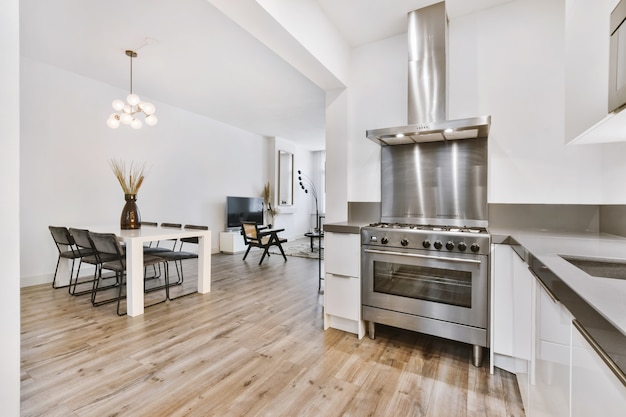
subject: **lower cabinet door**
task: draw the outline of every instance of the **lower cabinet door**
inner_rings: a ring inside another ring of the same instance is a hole
[[[535,359],[532,365],[531,374],[529,410],[528,415],[534,417],[570,417],[570,351],[571,325],[572,317],[568,310],[557,301],[553,299],[541,285],[537,285],[537,293],[535,310],[536,320],[534,343],[535,343],[534,354]]]
[[[359,278],[349,276],[326,273],[325,278],[325,313],[331,315],[337,316],[352,320],[360,320],[360,311],[361,307],[360,296],[361,291]]]
[[[606,417],[626,415],[626,388],[603,361],[593,348],[585,339],[575,326],[572,330],[572,385],[571,389],[572,395],[571,413],[572,417],[578,417],[599,416]]]

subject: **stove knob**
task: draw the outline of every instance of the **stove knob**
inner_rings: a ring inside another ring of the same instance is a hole
[[[465,251],[467,248],[467,246],[465,242],[460,242],[457,246],[460,251]]]
[[[422,246],[425,248],[429,248],[431,246],[431,242],[429,240],[425,240],[422,242]]]
[[[478,252],[480,250],[480,246],[476,243],[472,243],[471,247],[470,248],[472,252]]]
[[[409,242],[406,238],[401,239],[401,242],[400,242],[402,246],[406,246],[410,243]]]
[[[388,242],[388,238],[386,237],[382,237],[381,240],[381,244],[387,244]]]
[[[448,241],[446,244],[446,249],[451,250],[453,249],[455,245],[454,244],[452,241]]]
[[[435,241],[434,246],[437,250],[440,250],[442,247],[442,243],[439,241]]]

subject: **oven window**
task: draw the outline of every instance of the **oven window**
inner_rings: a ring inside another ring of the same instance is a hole
[[[373,283],[375,292],[430,301],[471,308],[472,282],[472,272],[462,271],[385,262],[374,261],[374,279]]]

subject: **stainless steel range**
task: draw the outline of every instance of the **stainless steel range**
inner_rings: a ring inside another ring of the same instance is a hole
[[[490,237],[487,231],[488,137],[491,120],[490,116],[446,121],[446,51],[446,13],[444,2],[410,12],[408,16],[408,125],[366,131],[367,138],[381,145],[381,222],[362,229],[362,318],[368,322],[370,336],[374,338],[376,322],[473,344],[474,365],[480,366],[483,347],[488,346],[487,330],[488,318],[488,280]]]
[[[480,367],[482,360],[482,347],[487,347],[488,299],[488,257],[490,245],[490,237],[485,228],[391,223],[378,223],[362,228],[362,315],[364,320],[368,321],[370,337],[375,338],[375,322],[473,344],[473,364]]]

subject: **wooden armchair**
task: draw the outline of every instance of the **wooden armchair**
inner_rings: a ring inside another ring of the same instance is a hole
[[[266,255],[269,257],[269,248],[276,245],[279,249],[285,261],[287,261],[287,259],[281,244],[287,242],[287,239],[278,237],[278,233],[285,230],[283,229],[260,229],[256,223],[252,222],[242,222],[242,234],[244,239],[244,243],[248,246],[243,259],[245,260],[252,247],[257,247],[263,249],[264,251],[259,263],[260,266]]]

